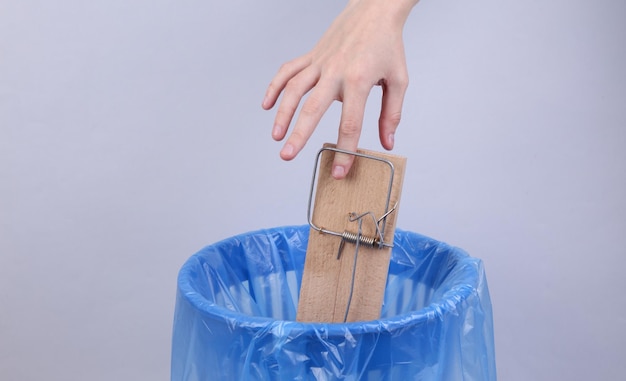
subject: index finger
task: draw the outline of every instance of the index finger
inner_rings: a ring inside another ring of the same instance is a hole
[[[303,104],[292,132],[281,152],[281,157],[285,160],[290,160],[294,158],[304,146],[314,131],[323,115],[336,97],[337,89],[334,83],[326,80],[320,80],[313,89],[307,99]]]

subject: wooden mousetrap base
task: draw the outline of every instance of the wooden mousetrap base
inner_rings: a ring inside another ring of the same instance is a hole
[[[331,176],[331,168],[336,148],[328,143],[320,152],[318,158],[317,181],[313,180],[311,191],[311,203],[314,195],[314,207],[309,204],[309,221],[311,225],[296,319],[302,322],[349,322],[379,319],[384,295],[393,240],[406,162],[404,157],[364,150],[358,150],[352,167],[346,179],[336,180]],[[382,234],[384,244],[381,248],[380,241],[369,246],[368,237],[375,241]],[[343,238],[352,234],[353,241]],[[358,234],[358,253],[355,239]]]

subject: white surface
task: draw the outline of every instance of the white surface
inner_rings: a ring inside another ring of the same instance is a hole
[[[204,1],[6,1],[0,1],[0,380],[168,380],[170,341],[177,271],[185,260],[204,245],[251,229],[306,223],[306,201],[314,154],[324,141],[335,141],[340,104],[334,105],[302,155],[291,163],[281,162],[270,132],[274,114],[259,107],[265,87],[281,63],[309,50],[344,4],[335,1],[297,2],[285,0],[212,2]],[[424,0],[415,8],[404,31],[411,80],[395,152],[409,158],[399,225],[461,247],[485,261],[494,308],[498,373],[501,380],[617,380],[626,376],[626,306],[624,270],[626,263],[626,3],[619,1],[442,1]],[[361,146],[380,150],[375,125],[380,92],[373,90]]]

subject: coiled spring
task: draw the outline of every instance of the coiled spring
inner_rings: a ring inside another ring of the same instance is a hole
[[[378,246],[380,247],[380,239],[377,237],[363,236],[359,236],[358,234],[347,231],[342,232],[342,239],[349,243],[356,244],[357,240],[360,240],[361,244],[371,247]]]

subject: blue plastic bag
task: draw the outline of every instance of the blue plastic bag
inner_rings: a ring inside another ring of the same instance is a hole
[[[492,314],[487,282],[481,261],[470,257],[461,250],[415,233],[396,230],[382,314],[379,320],[340,324],[300,323],[295,318],[309,230],[308,225],[270,229],[239,235],[208,246],[190,258],[179,272],[173,335],[171,377],[173,381],[252,380],[383,380],[496,381]]]

